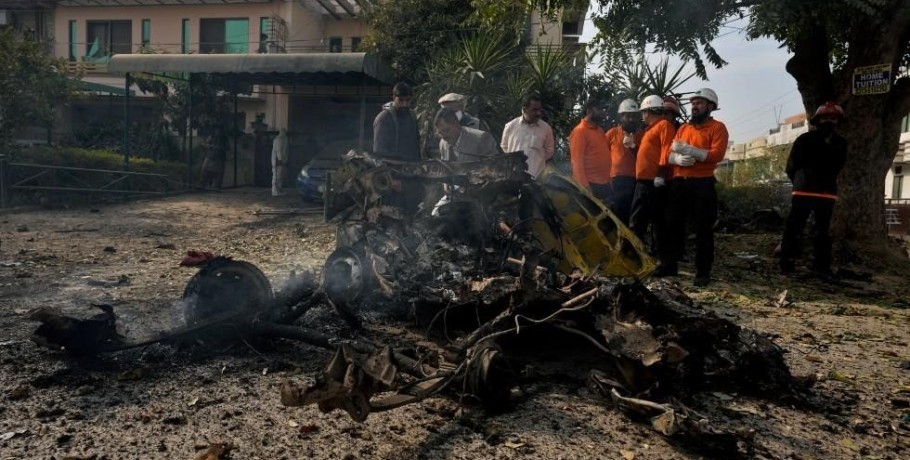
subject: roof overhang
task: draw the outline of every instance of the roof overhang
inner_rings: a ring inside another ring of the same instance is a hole
[[[214,5],[235,4],[258,3],[268,3],[272,0],[54,0],[59,6],[68,7],[89,7],[122,6],[150,6],[173,5],[199,5],[210,4]]]
[[[67,7],[112,7],[135,6],[205,5],[245,4],[258,3],[269,3],[275,0],[0,0],[0,8],[42,8],[49,9],[56,6]],[[343,17],[358,17],[364,8],[370,8],[370,0],[297,0],[303,5],[316,12],[339,19]]]
[[[150,73],[154,74],[201,73],[229,75],[232,82],[245,84],[358,86],[362,84],[389,84],[394,82],[394,75],[391,69],[373,55],[365,53],[303,53],[294,54],[119,54],[112,57],[108,64],[108,71],[116,73]]]
[[[54,7],[58,0],[0,0],[0,9],[28,9],[32,10],[39,9],[50,9]]]

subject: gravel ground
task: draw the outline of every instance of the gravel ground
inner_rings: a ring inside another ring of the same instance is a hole
[[[695,459],[707,458],[653,433],[645,424],[633,422],[584,385],[584,374],[600,362],[596,355],[553,349],[529,370],[533,382],[522,386],[514,410],[491,415],[446,398],[436,398],[389,412],[372,414],[365,424],[355,423],[344,412],[320,413],[316,407],[286,408],[278,402],[281,382],[311,378],[330,356],[326,351],[284,341],[268,347],[248,343],[227,349],[178,350],[162,345],[77,360],[39,348],[28,339],[36,324],[25,317],[35,307],[52,306],[77,317],[93,314],[91,303],[112,303],[128,336],[146,337],[179,324],[181,313],[175,303],[194,270],[177,266],[186,249],[207,250],[257,264],[277,287],[293,270],[317,270],[334,245],[333,229],[316,213],[299,213],[295,196],[272,198],[266,190],[244,189],[77,209],[6,211],[0,219],[0,458],[194,459],[216,442],[232,442],[234,459],[513,458]],[[848,286],[834,286],[809,278],[786,278],[775,275],[769,254],[774,235],[721,235],[718,240],[717,282],[705,289],[691,287],[691,276],[685,274],[678,280],[693,298],[742,324],[769,334],[788,351],[787,360],[796,375],[816,375],[818,398],[832,403],[823,410],[791,407],[730,393],[715,392],[693,395],[687,402],[710,417],[715,425],[751,433],[767,459],[898,459],[910,457],[910,361],[908,322],[910,294],[906,265],[898,274],[877,273],[871,282],[850,281]],[[319,307],[300,320],[312,327],[335,333],[351,333],[329,308]],[[399,324],[369,324],[365,336],[394,342],[414,335]],[[790,304],[777,302],[783,290]]]

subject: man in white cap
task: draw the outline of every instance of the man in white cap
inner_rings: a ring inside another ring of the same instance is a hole
[[[464,104],[465,96],[457,93],[447,93],[438,100],[441,109],[448,109],[453,111],[456,115],[460,126],[487,131],[482,125],[481,120],[465,112],[464,111]],[[440,143],[441,139],[437,133],[433,132],[431,136],[427,139],[426,152],[428,158],[440,158]]]
[[[464,104],[465,96],[457,93],[447,93],[441,97],[438,101],[440,108],[446,108],[454,110],[461,126],[477,129],[485,130],[482,126],[481,120],[465,112],[464,111]]]

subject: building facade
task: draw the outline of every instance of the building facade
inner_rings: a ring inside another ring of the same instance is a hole
[[[113,55],[145,53],[168,54],[345,53],[356,52],[368,29],[361,10],[378,0],[0,0],[0,21],[5,17],[20,30],[29,30],[57,56],[65,59],[82,74],[82,80],[92,88],[90,97],[77,101],[58,123],[60,132],[78,132],[90,124],[118,122],[123,119],[123,96],[126,92],[124,75],[108,72],[108,63]],[[363,95],[367,96],[368,122],[392,93],[389,87],[366,88],[340,85],[298,86],[256,85],[251,94],[238,97],[239,124],[250,137],[258,130],[272,133],[284,127],[289,132],[290,171],[295,172],[307,161],[327,151],[344,150],[356,144]],[[552,22],[537,14],[530,21],[528,35],[534,42],[549,45],[577,46],[583,23],[582,14],[565,22]],[[239,184],[262,183],[269,175],[260,170],[269,169],[268,142],[257,140],[241,144],[244,172]],[[156,119],[155,99],[132,84],[132,122]]]
[[[892,166],[889,170],[886,176],[885,195],[886,199],[910,204],[910,114],[902,120],[900,140],[897,153]]]

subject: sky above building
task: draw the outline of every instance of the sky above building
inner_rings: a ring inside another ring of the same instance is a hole
[[[708,68],[708,80],[704,81],[695,76],[680,88],[681,92],[690,92],[703,87],[714,89],[718,94],[720,109],[714,114],[715,118],[725,123],[730,133],[730,139],[735,143],[743,143],[766,134],[787,117],[804,111],[795,80],[785,71],[785,65],[790,56],[786,49],[779,48],[779,43],[769,39],[747,40],[741,30],[745,23],[735,22],[725,27],[713,44],[720,56],[729,63],[720,69]],[[592,23],[587,20],[583,32],[582,41],[589,41],[597,32]],[[660,54],[649,54],[649,59],[657,62],[664,56]],[[681,62],[671,57],[671,69],[675,70]]]

